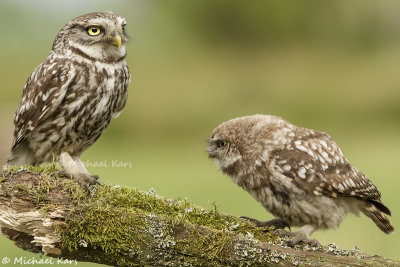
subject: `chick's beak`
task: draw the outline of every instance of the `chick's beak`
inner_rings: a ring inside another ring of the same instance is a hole
[[[213,149],[210,145],[207,150],[208,154],[208,158],[215,158],[217,157],[217,153],[214,148]]]
[[[119,48],[121,48],[121,38],[119,34],[117,34],[114,36],[113,37],[110,42],[112,43],[110,44],[117,46]]]

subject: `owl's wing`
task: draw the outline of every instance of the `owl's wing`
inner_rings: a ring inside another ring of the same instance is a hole
[[[13,150],[21,144],[26,137],[41,123],[55,111],[62,101],[75,74],[69,63],[63,61],[55,62],[51,60],[47,60],[37,67],[28,79],[25,85],[20,105],[15,114],[14,121],[15,128],[12,149]]]
[[[121,87],[118,88],[119,92],[116,94],[118,98],[114,107],[113,106],[112,117],[117,118],[120,114],[126,103],[128,95],[128,89],[131,79],[129,70],[128,66],[124,66],[126,67],[122,68],[122,72],[120,75],[120,81]]]
[[[271,164],[273,169],[281,173],[298,186],[311,194],[318,195],[325,195],[333,197],[344,196],[368,200],[384,207],[380,207],[390,215],[390,211],[380,202],[380,193],[373,183],[360,171],[352,166],[346,159],[337,144],[326,134],[313,131],[313,134],[294,141],[285,148],[287,149],[275,150],[271,153]]]

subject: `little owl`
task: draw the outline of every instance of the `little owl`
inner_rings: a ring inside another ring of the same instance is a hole
[[[15,114],[14,123],[15,127],[13,144],[8,160],[8,165],[38,164],[55,160],[59,161],[65,174],[72,176],[83,186],[96,183],[95,176],[90,175],[78,157],[99,138],[108,125],[112,117],[117,117],[125,106],[130,80],[130,73],[125,60],[127,37],[125,31],[126,19],[111,13],[99,12],[83,15],[73,19],[64,26],[55,38],[49,56],[36,68],[28,79],[23,90],[22,100]]]
[[[360,211],[370,218],[384,232],[389,234],[395,231],[385,214],[391,215],[390,211],[380,200],[381,194],[375,186],[364,174],[349,163],[336,143],[325,133],[296,126],[276,116],[264,115],[249,116],[237,118],[223,123],[213,131],[209,140],[208,154],[224,173],[230,176],[231,180],[252,195],[262,206],[277,218],[264,222],[247,217],[243,217],[259,226],[273,226],[279,229],[294,226],[301,227],[294,234],[283,230],[276,230],[277,234],[292,237],[288,244],[292,246],[301,242],[309,243],[314,246],[320,246],[318,241],[308,239],[309,235],[317,229],[337,228],[348,212],[358,213]]]

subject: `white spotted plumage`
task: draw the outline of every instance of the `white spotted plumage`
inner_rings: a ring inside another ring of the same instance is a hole
[[[275,216],[290,226],[299,226],[301,231],[307,236],[317,229],[337,228],[348,212],[357,213],[361,211],[375,222],[380,229],[386,233],[394,232],[393,226],[384,214],[390,215],[390,211],[380,200],[381,194],[373,184],[364,174],[349,163],[336,143],[325,133],[296,126],[276,116],[264,115],[249,116],[237,118],[223,123],[214,130],[209,140],[209,156],[215,160],[222,171],[230,176],[234,182],[250,193],[260,204]]]
[[[80,155],[99,138],[108,125],[112,117],[116,117],[124,108],[127,98],[130,75],[126,60],[126,49],[127,37],[125,31],[126,20],[112,13],[102,12],[84,14],[72,20],[65,25],[55,38],[51,52],[44,62],[37,67],[26,82],[20,106],[17,110],[14,120],[15,127],[13,144],[7,164],[35,164],[54,160],[59,160],[65,172],[77,178],[81,184],[95,182],[79,159]],[[96,34],[89,34],[89,29],[96,27]]]

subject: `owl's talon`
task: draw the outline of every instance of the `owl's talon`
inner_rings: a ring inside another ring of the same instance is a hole
[[[260,221],[253,218],[248,217],[244,216],[239,217],[252,223],[258,227],[273,227],[277,229],[283,229],[287,227],[288,227],[290,231],[290,226],[283,220],[279,218],[277,218],[267,221]]]
[[[306,244],[317,249],[321,248],[321,244],[315,239],[309,239],[304,233],[300,232],[290,232],[280,229],[274,231],[274,234],[280,237],[289,237],[292,239],[285,241],[285,245],[292,247],[301,243]]]
[[[92,196],[93,194],[93,192],[87,184],[84,184],[84,187],[87,191],[89,196]]]
[[[93,190],[90,188],[90,184],[87,183],[82,181],[80,183],[78,180],[78,182],[87,192],[89,196],[93,196],[94,194]]]
[[[319,249],[321,248],[321,244],[315,239],[308,239],[307,243],[312,247],[317,248],[315,249]]]
[[[245,216],[240,216],[240,218],[245,220],[257,226],[257,227],[261,227],[260,225],[262,222],[253,218],[252,218]]]
[[[86,189],[90,196],[94,195],[93,194],[93,192],[90,188],[91,185],[97,185],[95,184],[101,185],[101,183],[95,179],[95,178],[90,175],[80,175],[78,176],[73,176],[73,178],[77,181],[79,185]]]
[[[306,239],[297,240],[293,239],[286,241],[285,244],[290,247],[295,247],[293,246],[298,245],[302,243],[308,245],[317,249],[320,249],[321,247],[320,243],[315,239],[310,239],[306,238]]]
[[[90,185],[94,185],[97,184],[101,185],[101,183],[95,178],[91,175],[85,175],[82,177],[85,182],[86,183]]]
[[[292,232],[290,232],[282,229],[278,229],[274,231],[273,234],[278,236],[281,237],[292,237],[296,234]]]
[[[94,185],[96,184],[100,185],[102,184],[98,181],[99,177],[98,175],[84,175],[77,177],[72,176],[63,171],[58,171],[57,170],[56,175],[63,178],[75,178],[80,185],[86,188],[87,183],[88,184],[90,185]]]

